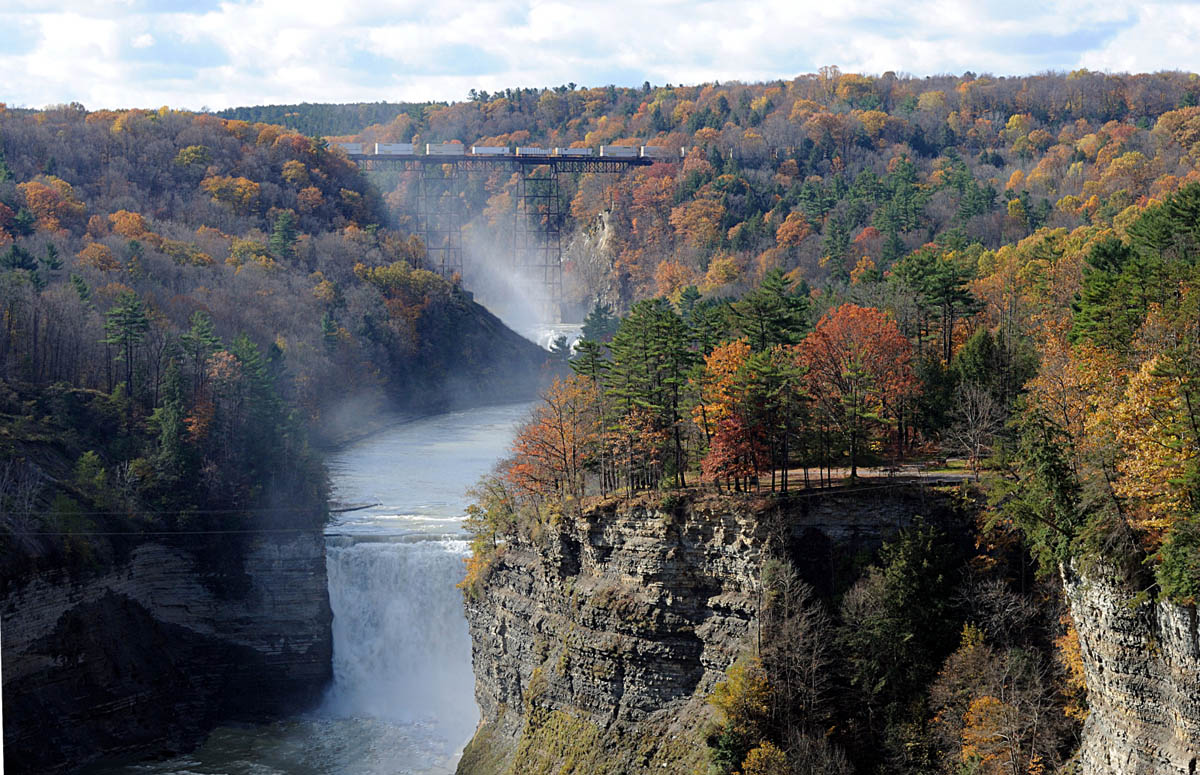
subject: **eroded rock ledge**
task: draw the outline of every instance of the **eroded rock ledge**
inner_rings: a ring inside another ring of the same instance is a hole
[[[38,574],[10,591],[3,608],[3,683],[5,714],[5,770],[10,773],[50,773],[87,762],[102,755],[167,753],[191,747],[216,722],[234,719],[256,719],[315,702],[330,677],[332,648],[323,536],[315,531],[256,539],[240,557],[236,590],[213,585],[212,560],[175,546],[147,542],[134,549],[128,561],[102,574],[73,578],[60,571]]]
[[[825,588],[848,586],[852,553],[876,547],[914,517],[946,508],[942,496],[917,483],[855,493],[828,492],[782,501],[727,496],[686,498],[646,496],[627,502],[612,500],[531,538],[516,541],[499,553],[482,583],[466,601],[482,724],[459,765],[459,775],[556,772],[569,761],[579,773],[692,772],[706,759],[703,726],[710,717],[705,698],[736,657],[754,641],[759,601],[759,571],[767,546],[782,547],[810,583]]]

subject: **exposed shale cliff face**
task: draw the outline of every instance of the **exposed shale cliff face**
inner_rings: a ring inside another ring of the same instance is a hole
[[[1079,759],[1083,775],[1196,775],[1200,769],[1200,639],[1196,607],[1144,601],[1118,583],[1083,577],[1064,572],[1064,582],[1078,633],[1088,689],[1090,712],[1084,727]]]
[[[39,573],[10,588],[3,607],[3,697],[5,709],[5,771],[11,774],[55,772],[107,754],[172,752],[193,744],[219,720],[259,718],[315,702],[330,677],[332,648],[323,536],[315,531],[268,536],[251,542],[241,556],[235,584],[213,584],[212,558],[163,543],[141,543],[122,564],[100,574],[72,578],[60,571]]]
[[[710,715],[705,699],[735,658],[754,643],[759,602],[759,571],[768,547],[783,547],[813,584],[833,584],[853,551],[873,548],[918,514],[929,514],[924,488],[904,486],[843,495],[827,493],[785,502],[723,496],[662,502],[652,495],[629,502],[611,501],[502,549],[466,603],[482,723],[459,765],[459,775],[554,772],[570,762],[577,773],[702,772],[706,755],[703,728]]]

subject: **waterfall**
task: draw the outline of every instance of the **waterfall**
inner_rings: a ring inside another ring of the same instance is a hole
[[[332,716],[374,718],[398,724],[417,724],[451,750],[463,745],[473,731],[479,715],[473,700],[470,642],[457,583],[463,578],[466,541],[414,535],[400,541],[330,536],[327,547],[327,566],[330,600],[333,611],[334,679],[323,709]]]
[[[550,350],[557,338],[565,337],[572,350],[582,336],[582,324],[554,323],[541,323],[532,326],[522,331],[523,335],[535,342],[544,349]]]

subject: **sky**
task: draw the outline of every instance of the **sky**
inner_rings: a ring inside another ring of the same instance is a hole
[[[1200,3],[1090,0],[1011,0],[1004,2],[853,0],[746,0],[742,2],[693,0],[522,1],[507,0],[0,0],[0,102],[24,108],[79,101],[89,109],[169,106],[213,110],[242,105],[314,102],[464,100],[471,89],[491,91],[516,86],[683,84],[789,78],[835,64],[844,72],[928,74],[973,72],[1012,75],[1082,68],[1111,72],[1200,71]]]

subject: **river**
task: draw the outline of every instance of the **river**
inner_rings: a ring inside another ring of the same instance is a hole
[[[529,403],[466,410],[394,424],[341,450],[329,461],[336,500],[350,504],[379,503],[371,508],[342,514],[326,531],[329,592],[333,613],[334,679],[320,708],[268,725],[218,728],[196,752],[168,760],[103,770],[104,775],[445,775],[454,771],[460,751],[479,721],[474,699],[469,636],[456,583],[463,577],[467,546],[461,525],[468,489],[505,454],[516,426],[529,412]]]

